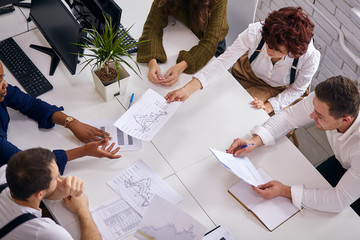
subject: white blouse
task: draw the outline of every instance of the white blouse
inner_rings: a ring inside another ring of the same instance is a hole
[[[300,209],[302,207],[328,212],[340,212],[355,201],[360,198],[360,117],[358,116],[348,130],[344,133],[340,133],[336,130],[326,130],[328,140],[337,160],[341,163],[342,167],[347,170],[336,186],[327,188],[308,188],[302,185],[296,185],[291,187],[291,193],[293,204]],[[260,126],[257,126],[252,132],[260,137],[265,145],[274,144],[276,140],[288,133],[292,129],[300,127],[313,122],[309,115],[314,111],[313,100],[315,95],[313,91],[307,98],[290,108],[277,114]]]
[[[260,22],[249,24],[248,28],[239,35],[232,45],[228,47],[224,53],[217,58],[214,58],[200,71],[193,76],[200,80],[203,88],[215,81],[221,78],[224,72],[228,70],[246,51],[250,51],[248,53],[249,58],[256,49],[262,38],[261,34],[262,26]],[[320,60],[320,52],[316,50],[311,40],[306,53],[299,57],[299,61],[297,67],[295,81],[290,87],[275,97],[269,99],[270,102],[275,112],[275,114],[296,100],[304,93],[311,81],[318,67]],[[270,58],[267,54],[266,46],[265,43],[256,59],[251,64],[251,68],[256,76],[273,87],[285,86],[290,83],[290,70],[294,59],[288,56],[284,56],[283,58],[273,65]]]

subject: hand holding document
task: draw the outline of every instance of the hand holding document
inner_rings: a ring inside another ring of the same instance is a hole
[[[209,149],[221,163],[221,164],[241,179],[251,185],[256,186],[266,183],[262,177],[251,162],[246,156],[236,157],[235,157],[231,154],[210,148]]]
[[[143,140],[150,141],[175,112],[180,105],[182,103],[180,102],[167,103],[165,99],[160,95],[153,90],[152,89],[148,89],[135,104],[130,107],[114,124],[118,128],[127,134],[135,138]]]

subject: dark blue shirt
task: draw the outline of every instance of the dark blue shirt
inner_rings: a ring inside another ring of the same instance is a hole
[[[38,122],[39,128],[44,128],[48,129],[53,127],[55,125],[52,120],[52,116],[54,112],[64,110],[63,107],[58,107],[54,105],[51,105],[39,99],[33,97],[23,92],[17,87],[15,87],[9,84],[7,88],[7,95],[5,96],[4,101],[0,103],[0,166],[7,164],[7,163],[11,156],[20,151],[17,147],[7,140],[7,132],[10,119],[7,109],[7,107],[14,109],[19,111],[30,118]],[[62,174],[68,159],[65,150],[54,150],[54,155],[55,153],[57,163],[59,167],[59,170]]]

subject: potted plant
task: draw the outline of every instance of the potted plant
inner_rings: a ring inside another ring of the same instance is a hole
[[[123,33],[120,34],[120,29],[116,29],[112,22],[104,16],[105,22],[104,28],[100,33],[94,26],[90,29],[84,29],[83,32],[87,35],[82,44],[77,44],[85,50],[83,53],[78,53],[78,55],[86,57],[84,61],[85,64],[81,71],[88,65],[93,64],[92,73],[96,89],[105,100],[108,101],[120,94],[121,82],[127,81],[129,74],[122,65],[121,63],[126,65],[140,77],[139,73],[129,64],[128,59],[135,63],[138,71],[140,72],[140,69],[136,61],[133,60],[131,55],[127,51],[141,42],[129,43],[125,43],[125,37],[130,28],[126,29]]]

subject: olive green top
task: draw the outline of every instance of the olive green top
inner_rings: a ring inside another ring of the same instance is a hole
[[[193,29],[189,26],[189,15],[185,8],[176,13],[175,17],[192,30],[195,35],[199,38],[200,42],[188,51],[184,50],[180,51],[176,62],[178,63],[185,59],[189,67],[183,72],[190,74],[194,73],[201,69],[215,54],[219,42],[224,39],[227,34],[229,27],[227,21],[227,0],[219,0],[211,13],[207,28],[204,32],[199,30]],[[159,0],[154,0],[143,29],[143,33],[139,40],[148,40],[147,42],[143,43],[138,46],[137,61],[141,63],[146,63],[153,58],[162,63],[166,62],[167,58],[162,42],[163,30],[168,24],[168,15],[165,14],[163,9],[158,7]]]

